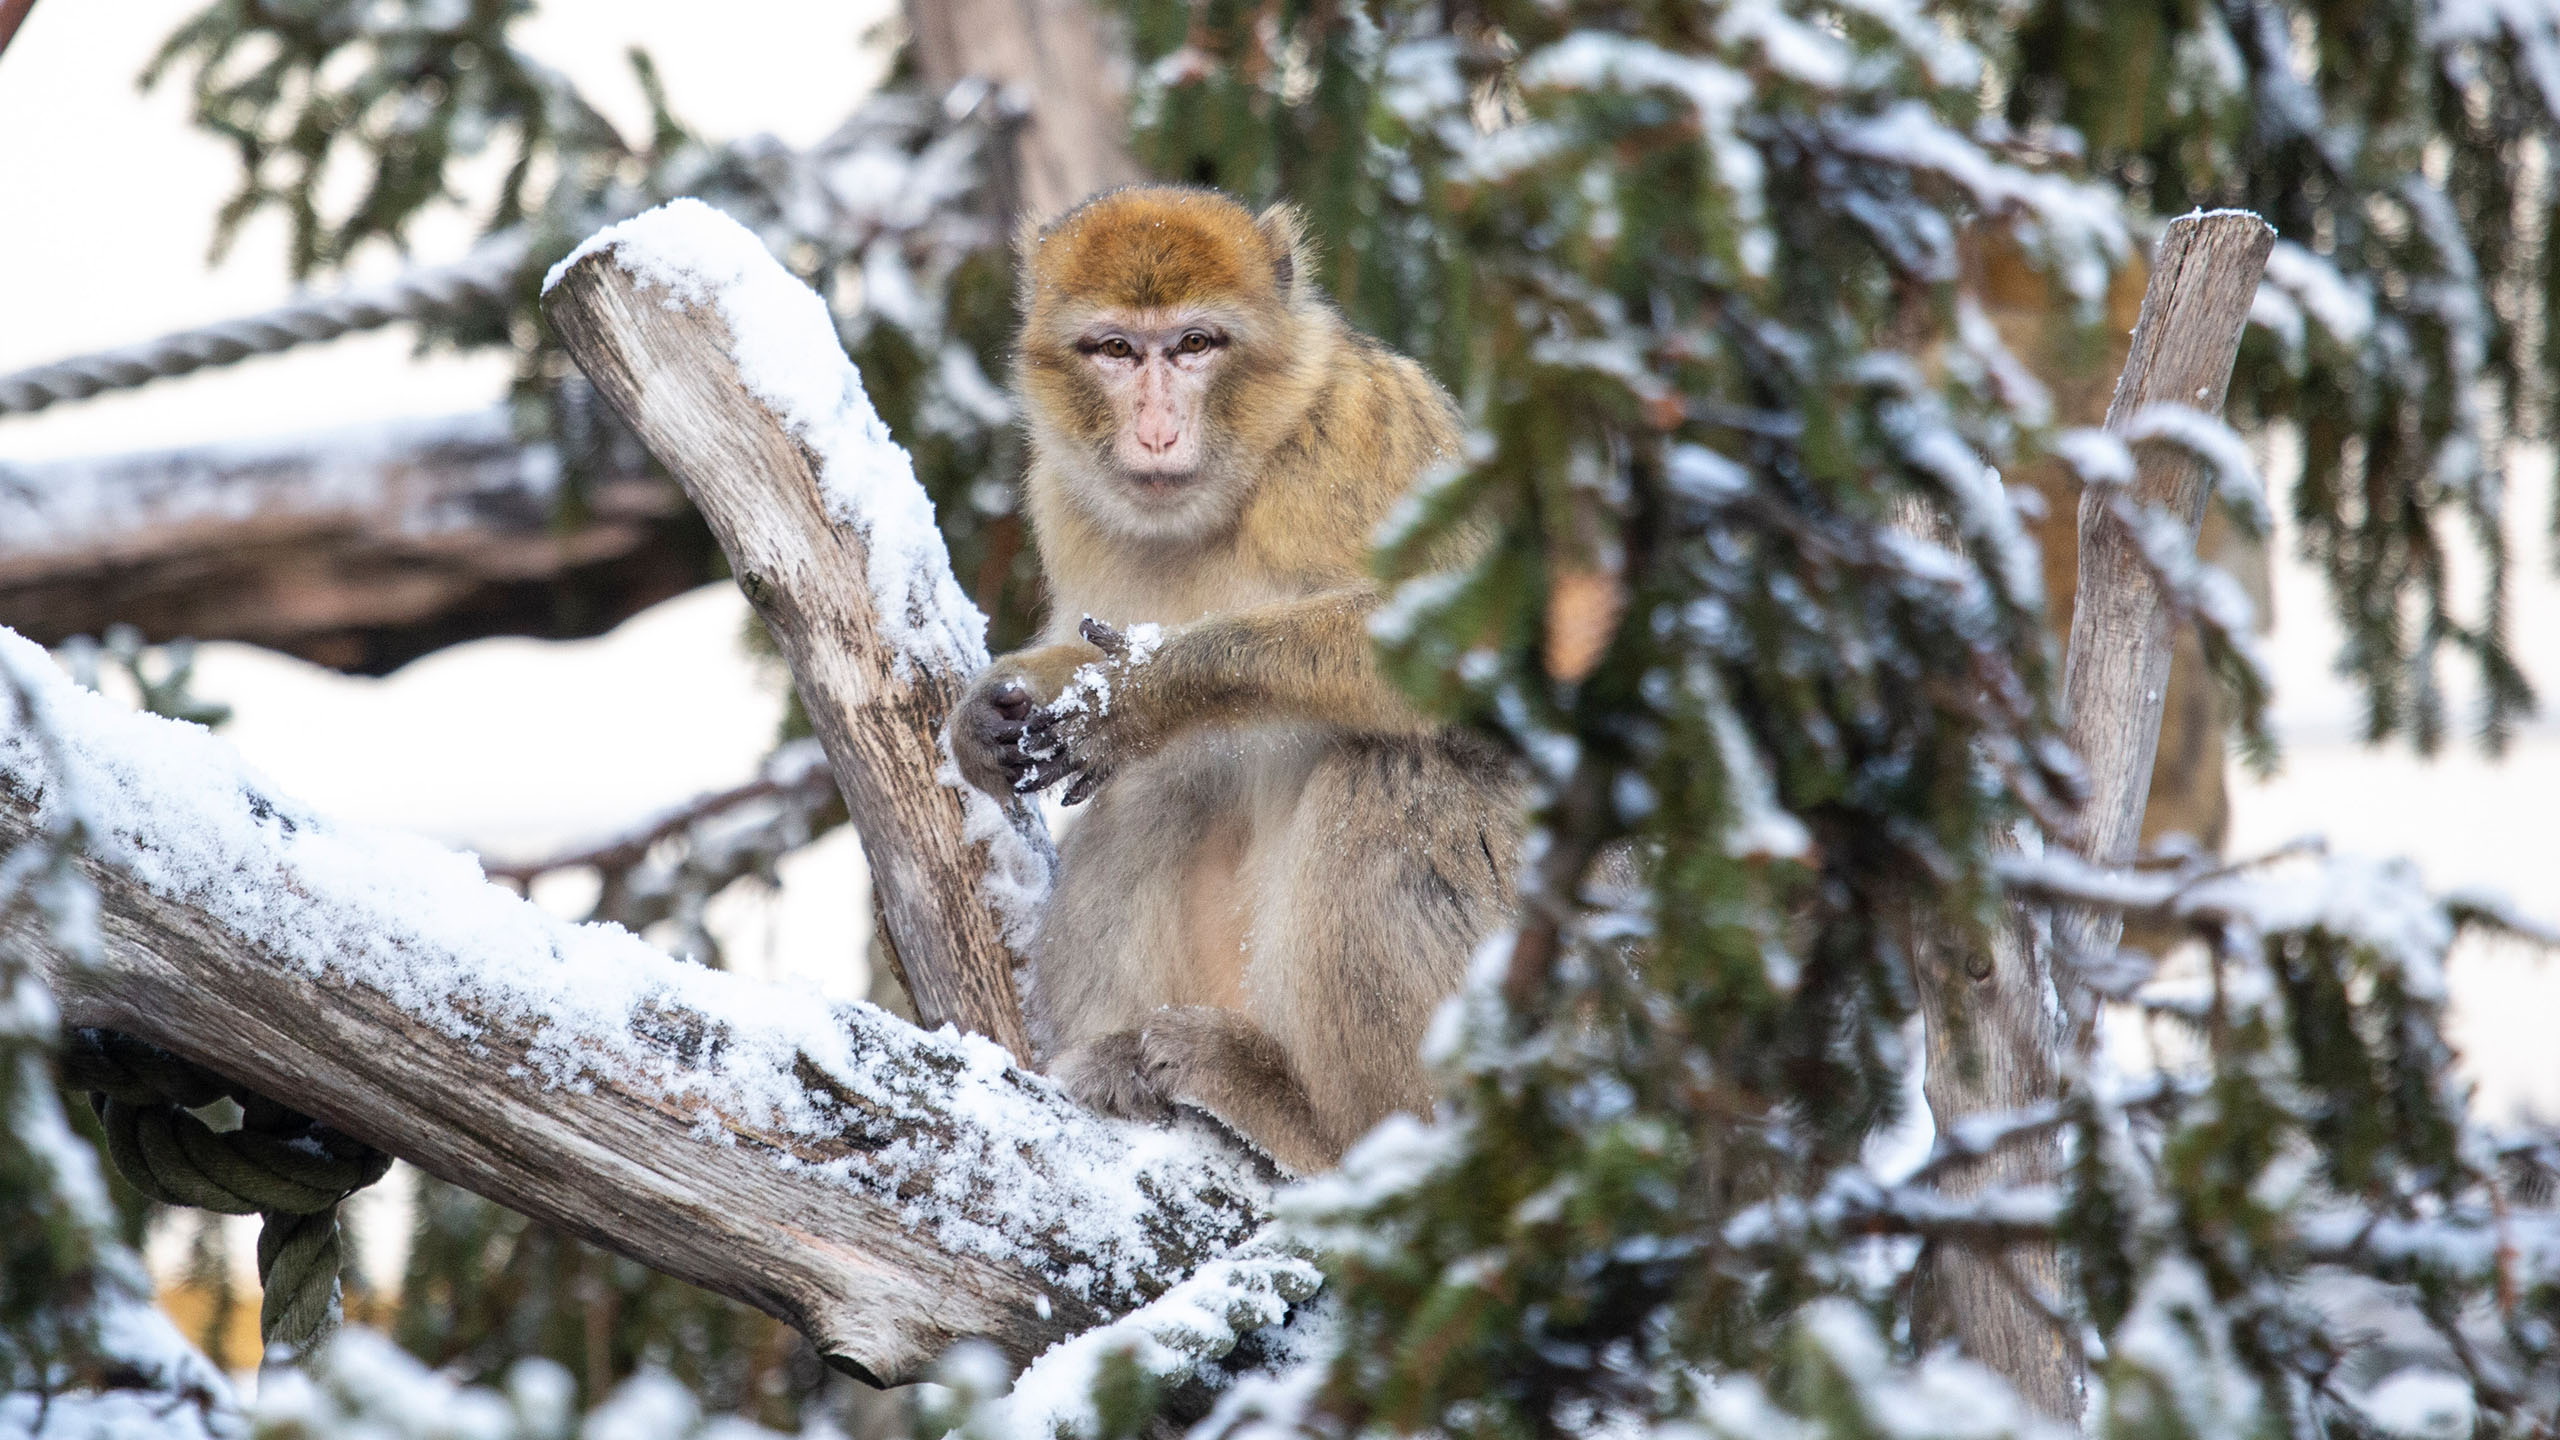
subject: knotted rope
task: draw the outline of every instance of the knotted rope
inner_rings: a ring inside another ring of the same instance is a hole
[[[137,1038],[109,1030],[83,1029],[67,1033],[59,1056],[65,1085],[88,1092],[105,1131],[110,1158],[129,1184],[154,1201],[233,1214],[260,1214],[263,1222],[256,1258],[263,1289],[259,1329],[270,1354],[305,1355],[335,1332],[340,1322],[339,1275],[343,1256],[336,1207],[347,1195],[382,1178],[390,1156]],[[226,1097],[238,1105],[243,1118],[237,1130],[217,1131],[191,1112]]]

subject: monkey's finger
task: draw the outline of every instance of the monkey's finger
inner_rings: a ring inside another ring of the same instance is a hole
[[[1083,772],[1068,789],[1062,799],[1062,805],[1071,807],[1080,804],[1100,789],[1110,777],[1110,772],[1100,769],[1090,769]]]
[[[1018,722],[1029,716],[1034,708],[1032,694],[1021,680],[1009,678],[996,686],[988,696],[990,706],[1006,720]]]
[[[1128,648],[1127,638],[1122,632],[1106,623],[1088,615],[1081,622],[1080,633],[1087,641],[1108,654],[1117,655],[1125,653]]]

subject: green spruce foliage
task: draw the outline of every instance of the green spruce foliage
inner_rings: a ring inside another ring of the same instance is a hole
[[[2093,1426],[2122,1438],[2397,1432],[2459,1399],[2444,1434],[2539,1435],[2560,1388],[2554,1148],[2472,1124],[2443,1033],[2444,954],[2461,927],[2511,918],[2427,896],[2404,871],[2310,854],[2101,877],[2036,854],[2000,860],[1990,837],[2064,823],[2077,769],[2058,745],[2037,567],[1996,467],[2058,453],[2102,484],[2093,438],[2055,430],[2042,387],[2002,348],[1960,261],[1968,235],[2005,234],[2084,321],[2148,224],[2196,203],[2252,205],[2285,233],[2236,389],[2244,419],[2292,422],[2306,457],[2292,512],[2332,580],[2375,733],[2443,734],[2438,668],[2453,649],[2484,678],[2478,728],[2494,742],[2528,698],[2503,638],[2500,465],[2551,398],[2541,333],[2560,287],[2534,170],[2559,125],[2560,22],[2542,5],[1711,0],[1127,2],[1139,154],[1161,174],[1303,205],[1354,320],[1427,360],[1465,408],[1470,444],[1382,536],[1382,655],[1416,699],[1503,740],[1542,781],[1527,906],[1431,1036],[1450,1100],[1434,1120],[1393,1122],[1287,1202],[1286,1225],[1325,1256],[1331,1285],[1241,1381],[1162,1386],[1133,1359],[1102,1366],[1092,1434],[1205,1415],[1203,1432],[1993,1436],[2047,1432],[1993,1376],[1915,1343],[1908,1275],[1918,1244],[2001,1237],[2059,1245],[2073,1283],[2052,1317],[2090,1363]],[[208,121],[243,139],[242,212],[279,204],[297,220],[297,263],[327,267],[439,194],[450,158],[498,133],[537,157],[488,216],[497,229],[715,187],[839,305],[876,400],[930,477],[963,574],[1015,629],[1028,598],[1008,496],[1004,257],[955,131],[911,95],[874,114],[914,172],[948,161],[947,229],[822,230],[776,199],[788,186],[662,121],[647,146],[601,138],[466,72],[557,83],[481,52],[504,43],[505,7],[324,5],[325,24],[224,0],[179,39]],[[2096,967],[2153,1049],[2068,1062],[2065,1097],[1992,1130],[2063,1137],[2061,1185],[1959,1200],[1873,1151],[1905,1107],[1915,936],[1969,935],[2064,901],[2126,907],[2197,941],[2174,965]],[[430,1204],[411,1344],[495,1380],[529,1352],[581,1365],[558,1308],[484,1304],[513,1282],[475,1258],[508,1217]],[[382,159],[360,206],[324,216],[308,179],[316,113]],[[509,342],[554,390],[568,380],[527,313],[461,338]],[[996,1386],[971,1383],[928,1426],[1002,1434]],[[536,1273],[613,1288],[612,1270],[517,1236]],[[2197,607],[2227,671],[2247,675],[2241,623]],[[634,1329],[599,1373],[680,1353]],[[389,56],[439,84],[413,98],[372,81]],[[2449,587],[2461,544],[2487,560],[2468,606]]]
[[[1435,1037],[1455,1099],[1438,1125],[1385,1129],[1291,1209],[1332,1255],[1336,1311],[1317,1386],[1238,1399],[1229,1423],[1520,1436],[1674,1422],[1735,1434],[2002,1434],[2030,1423],[1984,1376],[1910,1352],[1909,1242],[1991,1232],[2059,1239],[2079,1290],[2056,1319],[2090,1355],[2101,1428],[2129,1436],[2354,1432],[2394,1406],[2394,1367],[2450,1373],[2491,1433],[2530,1433],[2551,1391],[2548,1281],[2490,1238],[2524,1155],[2468,1126],[2441,1030],[2442,956],[2458,925],[2498,918],[2428,899],[2403,872],[2322,860],[2157,875],[2132,905],[2206,941],[2194,979],[2124,989],[2160,1035],[2163,1070],[2139,1080],[2074,1062],[2063,1108],[2019,1123],[2065,1132],[2069,1183],[1984,1208],[1865,1167],[1861,1145],[1896,1112],[1917,927],[1980,931],[2001,904],[2101,893],[1989,855],[1989,834],[2055,812],[2071,784],[2042,701],[2051,679],[2007,499],[1981,463],[2085,452],[1990,335],[1958,254],[1967,233],[2004,228],[2082,305],[2122,252],[2092,182],[2171,213],[2197,201],[2260,204],[2288,234],[2244,369],[2244,416],[2303,419],[2309,461],[2293,509],[2336,584],[2378,733],[2435,740],[2434,665],[2448,646],[2479,661],[2490,738],[2525,699],[2498,635],[2497,446],[2549,389],[2515,360],[2522,251],[2507,226],[2527,145],[2552,134],[2551,110],[2509,84],[2553,44],[2551,16],[2397,8],[2380,26],[2406,39],[2299,82],[2300,36],[2334,34],[2275,6],[2163,7],[2142,42],[2187,59],[2234,14],[2283,37],[2292,90],[2233,66],[2219,146],[2172,146],[2139,123],[2082,140],[2069,131],[2146,73],[2097,33],[2046,44],[2021,15],[1875,3],[1171,6],[1134,0],[1142,150],[1162,171],[1307,205],[1354,318],[1431,359],[1469,411],[1472,447],[1386,535],[1383,653],[1416,698],[1503,736],[1546,780],[1540,866],[1520,934],[1487,948],[1465,1005]],[[2468,515],[2494,594],[2468,623],[2448,614],[2444,524]],[[1418,559],[1473,531],[1482,558],[1456,574],[1416,574]],[[2057,5],[2038,24],[2135,25],[2134,8]],[[1945,516],[1963,558],[1895,528],[1911,512]],[[2308,171],[2301,136],[2326,126],[2352,168]],[[2207,626],[2222,671],[2250,677],[2237,626]],[[2344,123],[2392,83],[2433,98]],[[2191,103],[2179,73],[2143,124]]]
[[[2065,0],[1949,4],[2006,78],[1997,115],[2018,135],[2062,137],[2083,149],[2082,163],[2155,216],[2228,205],[2258,210],[2284,235],[2233,394],[2248,417],[2296,422],[2304,465],[2291,505],[2307,553],[2325,570],[2348,646],[2342,662],[2365,684],[2370,737],[2406,732],[2431,751],[2449,727],[2441,670],[2454,657],[2477,677],[2478,708],[2467,722],[2495,749],[2533,698],[2508,644],[2506,474],[2512,444],[2546,425],[2556,356],[2544,339],[2560,293],[2550,236],[2555,203],[2544,170],[2560,110],[2560,41],[2549,6],[2474,0],[2342,5],[2283,0],[2197,0],[2097,5]],[[2475,592],[2455,594],[2454,557],[2468,547],[2480,560]]]

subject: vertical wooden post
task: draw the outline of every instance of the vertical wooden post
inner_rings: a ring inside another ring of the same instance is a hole
[[[2171,616],[2132,536],[2094,490],[2081,501],[2078,583],[2063,686],[2068,739],[2086,767],[2090,789],[2071,848],[2101,866],[2133,860],[2157,752],[2174,635]],[[2127,363],[2110,406],[2106,428],[2120,434],[2148,407],[2173,404],[2219,416],[2246,321],[2276,232],[2250,211],[2218,211],[2180,217],[2163,234]],[[2209,491],[2202,465],[2182,448],[2154,443],[2138,454],[2134,503],[2176,518],[2191,549],[2199,535]],[[2107,953],[2121,934],[2121,914],[2077,912],[2065,917],[2064,955]]]
[[[2033,916],[2013,910],[1985,952],[1968,952],[1936,936],[1916,936],[1913,949],[1927,1042],[1926,1099],[1942,1135],[1968,1116],[2016,1110],[2053,1100],[2091,1041],[2091,1007],[2057,957],[2111,950],[2121,932],[2121,917],[2078,911],[2056,917],[2057,945],[2044,944]],[[2091,860],[2116,865],[2132,859],[2156,754],[2174,637],[2171,613],[2127,531],[2094,492],[2081,503],[2077,591],[2064,683],[2067,735],[2085,764],[2090,789],[2077,835],[2058,838]],[[2107,425],[2121,434],[2150,405],[2171,403],[2219,414],[2242,332],[2275,232],[2254,213],[2226,211],[2180,217],[2164,231]],[[2032,1405],[2066,1422],[2078,1419],[2086,1380],[2060,1258],[2051,1245],[1999,1250],[1937,1244],[1924,1253],[1915,1272],[1914,1322],[1923,1345],[1944,1338],[2008,1379]],[[2134,499],[2179,519],[2191,546],[2199,533],[2207,491],[2201,469],[2184,451],[2154,444],[2138,455]],[[2058,1180],[2060,1155],[2051,1137],[2030,1137],[1950,1171],[1940,1184],[1949,1195]]]

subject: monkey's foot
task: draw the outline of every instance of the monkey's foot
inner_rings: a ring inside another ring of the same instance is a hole
[[[1150,1087],[1172,1104],[1192,1107],[1219,1121],[1291,1173],[1303,1175],[1333,1166],[1341,1150],[1325,1136],[1302,1084],[1279,1043],[1240,1012],[1208,1006],[1168,1006],[1156,1011],[1139,1037],[1141,1072]]]
[[[1140,1032],[1120,1031],[1064,1052],[1051,1067],[1051,1072],[1073,1099],[1090,1109],[1107,1115],[1159,1123],[1170,1121],[1173,1106],[1144,1075]]]

